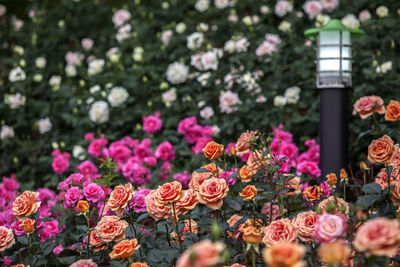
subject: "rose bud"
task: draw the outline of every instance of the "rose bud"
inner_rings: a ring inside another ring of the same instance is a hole
[[[23,227],[25,233],[31,233],[35,230],[34,229],[35,220],[29,219],[26,220],[21,223],[21,224]]]
[[[76,208],[82,213],[84,213],[88,211],[89,210],[89,206],[88,202],[84,200],[79,200],[81,201],[78,201]]]
[[[260,243],[262,236],[262,235],[258,229],[255,227],[253,226],[249,226],[245,228],[243,232],[243,240],[249,244],[254,244],[256,245]]]

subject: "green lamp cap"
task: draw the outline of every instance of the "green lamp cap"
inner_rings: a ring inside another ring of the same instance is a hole
[[[325,25],[321,28],[314,28],[306,30],[304,33],[306,37],[315,37],[322,31],[346,31],[350,32],[351,36],[354,37],[359,37],[363,35],[364,31],[360,29],[351,29],[344,26],[340,20],[336,19],[332,19]]]

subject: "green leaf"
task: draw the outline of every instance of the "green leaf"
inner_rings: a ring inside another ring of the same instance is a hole
[[[362,187],[362,191],[369,194],[380,194],[382,193],[382,189],[380,185],[376,183],[372,183],[368,184]]]
[[[242,210],[241,209],[241,205],[236,201],[231,199],[225,198],[223,201],[224,206],[228,207],[236,211]]]

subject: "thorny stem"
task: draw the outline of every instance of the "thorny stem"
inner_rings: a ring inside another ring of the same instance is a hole
[[[175,203],[173,201],[172,203],[173,211],[175,222],[175,226],[178,238],[178,242],[180,247],[180,252],[182,255],[183,251],[183,250],[181,238],[178,228],[179,224],[179,222],[176,215],[175,207]]]

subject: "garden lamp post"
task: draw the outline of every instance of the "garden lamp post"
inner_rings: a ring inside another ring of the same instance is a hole
[[[348,158],[348,120],[347,122],[348,90],[352,87],[351,72],[351,37],[357,37],[362,35],[364,31],[357,29],[350,29],[345,27],[340,20],[334,19],[328,22],[324,27],[310,29],[305,31],[305,37],[317,37],[317,55],[316,62],[317,66],[316,75],[316,85],[320,92],[320,123],[319,127],[320,141],[320,165],[322,178],[333,171],[339,178],[340,169],[346,167]]]

